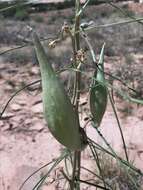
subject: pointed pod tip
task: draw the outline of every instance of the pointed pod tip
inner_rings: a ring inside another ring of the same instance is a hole
[[[104,55],[105,45],[105,41],[102,46],[99,59],[99,63],[97,64],[103,64],[104,60]]]

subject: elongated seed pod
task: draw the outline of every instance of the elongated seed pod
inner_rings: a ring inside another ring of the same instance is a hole
[[[42,82],[42,95],[44,111],[44,115],[46,120],[48,124],[48,127],[53,136],[63,145],[70,149],[71,150],[80,150],[84,148],[85,144],[85,142],[82,134],[84,134],[80,132],[79,122],[78,117],[75,112],[69,98],[66,93],[63,86],[60,82],[48,60],[45,52],[36,33],[34,31],[33,34],[33,39],[36,53],[40,67]]]
[[[94,74],[93,80],[90,92],[90,109],[93,119],[94,123],[96,127],[99,127],[105,112],[107,104],[107,89],[105,85],[104,68],[104,46],[105,46],[104,44],[101,50],[100,56],[98,64],[97,72],[95,73]]]

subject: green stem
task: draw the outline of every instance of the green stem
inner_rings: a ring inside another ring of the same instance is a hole
[[[137,22],[142,25],[143,25],[143,21],[142,23],[139,19],[139,21],[133,16],[129,14],[127,14],[129,13],[123,10],[123,9],[111,2],[106,1],[108,2],[107,3],[119,11],[125,16],[126,16],[130,18],[136,22]]]
[[[77,15],[80,9],[80,1],[78,0],[76,0],[76,6],[75,19],[74,34],[74,43],[75,47],[74,48],[75,52],[74,52],[76,56],[77,51],[80,49],[80,34],[75,31],[79,31],[80,21],[80,17],[81,16]],[[81,74],[80,72],[76,72],[75,81],[74,90],[74,94],[73,103],[75,106],[75,110],[78,110],[78,106],[80,97],[80,93],[81,79]],[[76,67],[77,69],[78,64],[75,59],[76,64],[75,62]]]
[[[106,184],[104,178],[104,177],[101,166],[100,167],[100,162],[97,151],[95,148],[94,151],[91,145],[89,145],[90,148],[93,156],[96,162],[100,175],[103,182],[105,188],[106,188]]]
[[[77,166],[77,153],[75,150],[74,155],[73,168],[72,177],[70,185],[71,190],[74,190],[75,184],[76,168]]]
[[[143,18],[136,18],[135,20],[131,19],[130,19],[126,21],[117,22],[113,23],[100,25],[96,25],[91,27],[86,28],[85,31],[88,31],[94,29],[104,28],[108,27],[112,27],[120,25],[129,24],[134,22],[138,22],[143,20]],[[78,30],[77,33],[79,32]]]
[[[80,190],[80,183],[78,182],[80,179],[81,165],[81,151],[78,151],[77,154],[77,174],[76,179],[78,183],[77,184],[77,190]]]
[[[106,149],[98,144],[92,140],[88,138],[89,142],[89,144],[92,144],[90,145],[100,150],[101,151],[102,151],[115,158],[116,159],[125,166],[126,166],[135,172],[142,176],[143,176],[143,174],[140,169],[137,168],[132,165],[132,164],[118,156],[115,152],[111,151],[111,152]]]
[[[136,181],[134,180],[133,176],[130,174],[129,169],[127,169],[124,165],[123,166],[126,171],[126,173],[133,185],[134,184],[134,188],[136,188],[136,190],[137,190],[137,184],[136,184]],[[99,149],[95,147],[92,148],[92,145],[89,144],[90,148],[95,159],[97,159],[95,158],[96,149]],[[94,152],[93,151],[92,149],[94,149]],[[107,187],[104,185],[104,187]],[[136,172],[134,171],[134,172]],[[95,153],[94,152],[95,152]],[[101,175],[101,174],[100,174]],[[102,176],[101,176],[102,177]],[[104,178],[103,178],[104,179]]]
[[[88,185],[93,186],[99,189],[107,190],[111,190],[108,188],[106,188],[102,186],[92,183],[89,182],[84,180],[79,180],[80,183],[83,183]]]
[[[0,114],[0,119],[1,119],[7,107],[14,97],[22,91],[30,86],[31,86],[40,82],[41,82],[41,80],[37,80],[33,82],[32,82],[27,85],[26,85],[20,89],[15,92],[8,100],[5,105],[1,113]]]
[[[14,9],[18,7],[18,3],[15,3],[15,4],[4,8],[0,9],[0,13],[1,13],[11,10],[9,9]],[[29,5],[31,3],[27,2],[24,2],[20,4],[24,6],[25,5]]]
[[[92,171],[82,166],[81,165],[81,169],[82,169],[88,172],[97,178],[102,181],[103,180],[101,176],[98,175]],[[108,184],[110,183],[105,182],[107,186],[108,186],[112,189],[111,185]],[[92,146],[94,150],[96,148]],[[89,146],[91,146],[90,144]]]
[[[40,79],[38,80],[37,80],[26,85],[15,92],[7,101],[4,106],[4,107],[0,113],[0,119],[1,119],[10,102],[14,99],[14,97],[27,88],[31,86],[41,82],[41,79]],[[58,74],[67,70],[68,70],[68,68],[64,68],[60,70],[61,71],[55,72]]]
[[[74,154],[74,160],[73,169],[71,185],[71,190],[74,190],[74,185],[76,189],[76,190],[80,190],[80,185],[79,181],[80,179],[80,174],[81,156],[81,152],[79,151],[75,151]],[[81,48],[80,47],[79,33],[77,33],[75,32],[79,30],[80,22],[80,16],[77,15],[80,9],[80,0],[76,0],[76,3],[75,8],[76,6],[75,14],[75,18],[74,35],[74,41],[73,43],[74,47],[73,47],[75,63],[76,69],[78,66],[78,64],[76,60],[76,55],[77,51]],[[80,97],[81,73],[77,71],[75,77],[74,87],[73,96],[73,105],[75,106],[75,110],[77,113],[78,115],[78,109],[79,101]],[[75,183],[75,179],[77,180],[76,185]]]
[[[118,125],[122,140],[125,153],[126,159],[128,162],[129,160],[127,150],[127,149],[124,137],[120,122],[118,118],[117,112],[116,111],[115,106],[112,99],[110,94],[108,90],[109,97],[112,107],[116,120]]]

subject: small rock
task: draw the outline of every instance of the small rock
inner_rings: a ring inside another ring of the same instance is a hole
[[[44,125],[41,124],[43,123],[38,122],[34,124],[31,124],[33,125],[29,128],[32,130],[35,130],[40,131],[44,129]]]
[[[32,123],[32,120],[29,118],[25,120],[25,124],[28,125]]]
[[[47,185],[49,186],[45,185],[41,188],[43,189],[41,190],[55,190],[55,187],[52,183],[51,185]]]
[[[21,106],[18,104],[12,104],[11,107],[13,111],[17,111],[21,110]]]
[[[13,87],[12,86],[7,84],[5,88],[5,90],[10,91],[8,90],[13,90]]]
[[[2,120],[10,119],[11,118],[15,116],[15,114],[13,113],[4,113],[3,117],[2,115]]]
[[[37,104],[33,106],[32,106],[31,110],[32,108],[32,112],[37,113],[42,113],[43,111],[42,103],[38,104]]]
[[[4,122],[0,120],[0,127],[3,127],[4,123]]]
[[[36,102],[33,102],[32,106],[33,104],[33,106],[37,104],[42,103],[41,97],[40,99],[35,101]]]
[[[35,74],[35,75],[39,74],[39,68],[37,67],[32,67],[31,72],[31,74]]]
[[[18,104],[22,106],[26,104],[25,98],[24,100],[20,99],[19,101],[18,99]]]
[[[143,120],[143,107],[139,107],[137,111],[137,117],[142,120]]]

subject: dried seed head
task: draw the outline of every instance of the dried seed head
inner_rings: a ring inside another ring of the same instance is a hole
[[[62,27],[62,31],[66,33],[70,33],[70,27],[67,22],[64,22],[63,26]]]
[[[56,44],[56,40],[51,40],[48,45],[49,45],[50,48],[55,48]]]
[[[81,50],[78,50],[76,56],[76,60],[79,62],[84,62],[86,58],[86,53],[83,49],[79,49]]]

